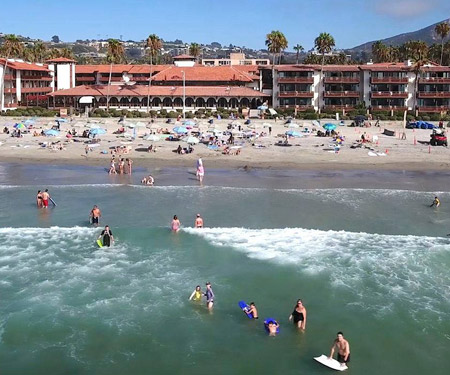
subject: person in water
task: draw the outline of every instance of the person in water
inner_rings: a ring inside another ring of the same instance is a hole
[[[271,321],[267,324],[267,328],[269,332],[269,336],[276,336],[278,328],[279,328],[279,323],[276,321]]]
[[[43,206],[43,200],[41,190],[38,190],[36,198],[36,203],[38,208],[42,208]]]
[[[439,201],[438,197],[435,197],[432,204],[429,206],[432,207],[434,206],[439,207],[440,205],[440,199]]]
[[[192,293],[190,297],[189,296],[189,300],[197,301],[201,301],[201,300],[203,293],[201,290],[201,289],[200,285],[197,285],[195,289]]]
[[[203,163],[201,158],[200,157],[197,161],[197,170],[196,175],[199,181],[201,185],[204,177],[204,168]]]
[[[251,314],[253,315],[253,319],[258,319],[258,312],[256,306],[254,302],[251,302],[249,306],[250,306],[248,310],[246,312],[247,314]]]
[[[93,209],[91,210],[90,215],[91,224],[98,226],[99,222],[99,218],[101,217],[101,212],[97,205],[94,205]]]
[[[46,190],[42,193],[42,198],[43,206],[44,208],[48,208],[48,203],[50,198],[50,194],[48,193],[48,189],[44,189]]]
[[[177,219],[177,215],[174,215],[171,225],[171,230],[175,232],[178,232],[180,230],[181,224],[178,218]]]
[[[98,239],[102,239],[102,243],[104,247],[105,246],[110,247],[114,241],[114,238],[112,232],[107,224],[104,229],[101,233]]]
[[[206,304],[208,309],[212,309],[213,308],[214,300],[215,296],[211,286],[211,283],[207,281],[206,286],[207,289],[204,295],[205,296],[207,300]]]
[[[293,323],[297,325],[298,328],[305,330],[306,326],[306,315],[307,317],[306,309],[303,305],[301,300],[299,299],[296,304],[292,313],[289,317],[289,321],[293,321]]]
[[[195,228],[203,228],[203,220],[200,215],[201,214],[197,214],[195,222]]]
[[[338,332],[337,337],[334,341],[329,358],[332,359],[336,348],[338,350],[337,361],[341,363],[342,367],[345,363],[347,366],[350,361],[350,347],[348,342],[344,337],[342,332]]]

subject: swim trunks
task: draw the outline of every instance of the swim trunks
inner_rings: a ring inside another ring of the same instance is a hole
[[[99,217],[92,217],[92,224],[98,224],[99,222]]]
[[[43,205],[46,207],[48,207],[48,200],[43,199]]]
[[[346,364],[350,362],[350,353],[348,356],[346,361],[344,360],[345,356],[344,355],[338,354],[337,357],[337,361],[340,363],[346,363]]]

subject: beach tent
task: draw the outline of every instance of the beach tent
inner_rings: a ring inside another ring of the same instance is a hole
[[[296,137],[302,137],[304,136],[300,133],[294,130],[290,130],[285,133],[285,134],[289,136]]]
[[[99,135],[106,134],[106,130],[102,128],[94,128],[96,129],[92,129],[88,132],[92,135]]]
[[[312,122],[313,126],[320,127],[320,122],[316,120],[313,120]]]
[[[325,130],[330,131],[335,130],[337,126],[334,124],[330,123],[326,123],[323,127]]]
[[[183,122],[183,125],[186,126],[195,126],[196,124],[197,123],[191,120],[187,120]]]
[[[53,129],[49,129],[49,130],[44,131],[44,134],[47,136],[57,136],[61,133],[58,131]]]
[[[161,137],[158,135],[152,134],[148,136],[144,138],[144,139],[148,141],[157,142],[161,140]]]
[[[172,131],[177,134],[186,134],[188,133],[188,129],[186,127],[182,126],[177,126],[175,127],[174,127]]]
[[[189,144],[198,144],[200,142],[199,139],[193,136],[190,136],[183,138],[183,141]]]
[[[294,123],[291,123],[287,126],[290,128],[299,128],[300,126],[298,124]]]

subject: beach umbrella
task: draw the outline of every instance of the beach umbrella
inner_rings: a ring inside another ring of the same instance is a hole
[[[27,130],[27,126],[25,124],[21,123],[16,123],[14,126],[15,129],[22,130]]]
[[[199,139],[193,136],[188,136],[183,139],[183,141],[189,144],[198,144],[200,142]]]
[[[61,133],[58,131],[53,129],[49,129],[49,130],[44,131],[44,134],[47,136],[57,136]]]
[[[337,126],[334,124],[330,123],[326,123],[323,127],[325,130],[330,131],[335,130]]]
[[[99,135],[106,134],[106,130],[102,128],[94,128],[89,131],[90,134],[95,135]]]
[[[193,121],[191,120],[187,120],[183,122],[183,125],[186,126],[193,126],[197,124]]]
[[[299,125],[295,123],[291,123],[287,126],[290,128],[299,128]]]
[[[184,134],[188,133],[188,129],[186,127],[182,126],[177,126],[173,128],[173,132],[175,132],[177,134]]]
[[[320,122],[316,120],[313,120],[312,122],[313,126],[320,127]]]
[[[285,134],[289,136],[296,137],[302,137],[302,134],[294,130],[290,130],[285,133]]]
[[[67,123],[68,121],[69,120],[62,118],[58,118],[54,120],[56,121],[54,122]]]
[[[35,120],[31,119],[27,119],[24,123],[26,125],[33,125],[35,124]]]
[[[258,110],[263,111],[267,110],[268,108],[269,107],[265,105],[261,105],[257,107]]]
[[[144,139],[148,141],[157,142],[161,140],[161,137],[157,135],[153,134],[152,134],[148,136],[144,138]]]

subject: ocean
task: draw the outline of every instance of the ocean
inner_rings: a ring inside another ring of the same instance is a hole
[[[148,171],[138,168],[133,176],[108,176],[102,167],[0,165],[0,371],[2,375],[107,374],[325,374],[331,371],[314,361],[313,357],[328,353],[338,330],[350,342],[351,358],[348,374],[447,374],[450,363],[450,237],[449,174],[351,171],[276,171],[246,170],[232,171],[206,170],[205,187],[198,187],[193,170],[161,169],[153,171],[157,187],[143,187],[138,182]],[[95,203],[102,211],[101,225],[109,224],[117,241],[112,248],[97,248],[95,241],[101,229],[89,226],[88,214]],[[213,311],[188,299],[195,286],[210,281],[217,299]],[[306,332],[299,332],[287,319],[300,297],[308,311]],[[58,206],[39,211],[35,206],[36,191],[48,188]],[[237,306],[239,300],[255,301],[261,319],[249,320]],[[269,338],[263,327],[264,317],[278,319],[281,333]],[[175,235],[168,228],[173,215],[179,216],[183,229]],[[206,229],[193,228],[196,213],[203,215]],[[443,204],[438,209],[429,207],[436,194]]]

